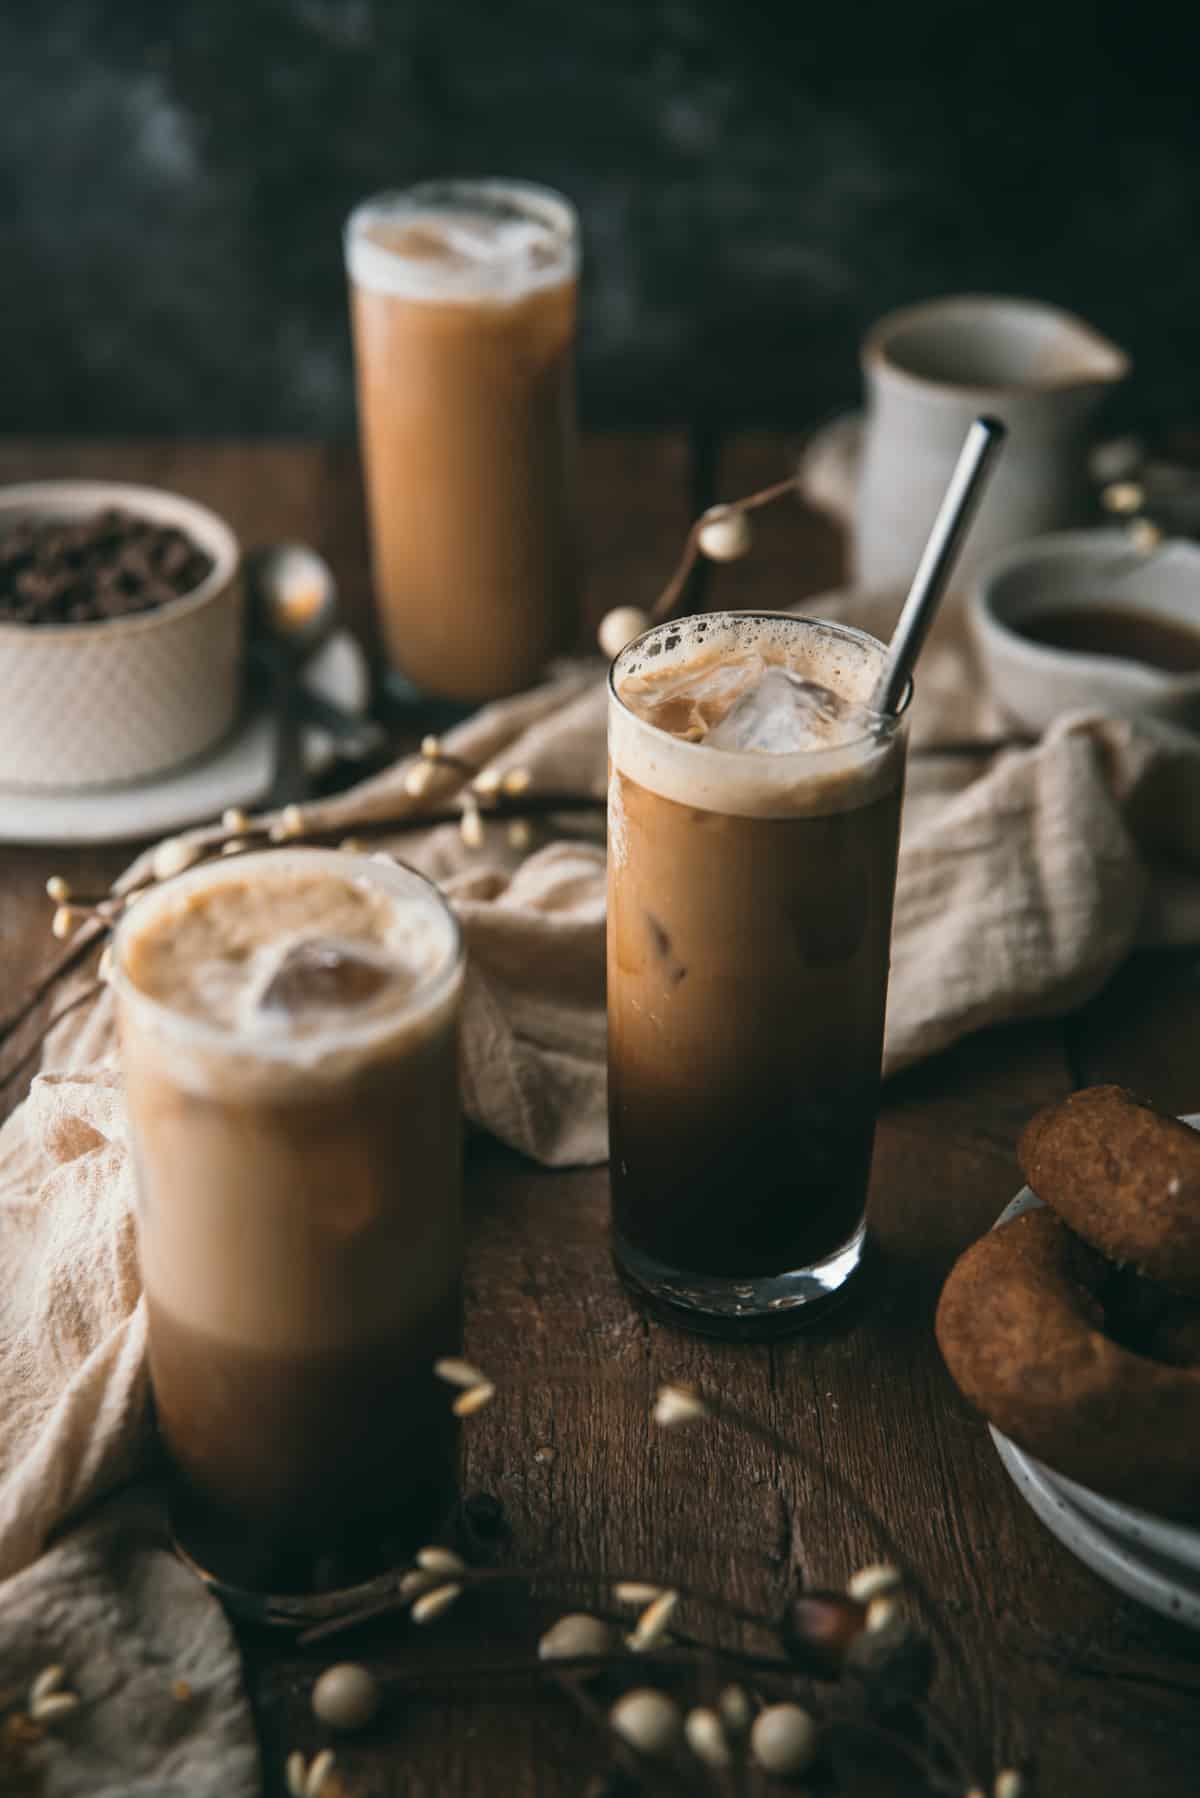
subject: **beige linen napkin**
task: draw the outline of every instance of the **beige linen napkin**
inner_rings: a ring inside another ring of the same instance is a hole
[[[1200,940],[1200,747],[1193,738],[1100,717],[1064,718],[1040,743],[990,756],[932,751],[999,730],[952,620],[929,644],[920,669],[898,885],[885,1068],[898,1070],[988,1023],[1056,1013],[1095,992],[1135,942]],[[58,1028],[30,1096],[0,1132],[0,1540],[1,1686],[28,1671],[13,1645],[35,1634],[51,1592],[66,1607],[59,1550],[22,1575],[63,1520],[141,1467],[145,1440],[144,1326],[131,1235],[132,1183],[125,1116],[114,1061],[108,996]],[[530,851],[512,846],[504,823],[486,823],[483,847],[469,848],[453,822],[381,841],[438,881],[460,914],[469,948],[462,1065],[465,1109],[472,1120],[539,1161],[556,1166],[604,1159],[604,860],[602,822],[597,812],[536,824]],[[598,666],[570,668],[539,690],[484,710],[446,737],[445,746],[473,766],[529,770],[534,790],[603,792],[605,693]],[[315,824],[348,833],[399,808],[422,812],[453,805],[463,777],[442,771],[426,798],[407,797],[403,765],[309,811]],[[838,594],[804,608],[888,631],[897,599]],[[153,1633],[159,1604],[208,1606],[198,1588],[185,1581],[166,1599],[148,1582],[139,1626]],[[239,1701],[231,1699],[226,1726],[240,1740]],[[81,1758],[91,1726],[76,1717]],[[147,857],[126,878],[144,877]]]

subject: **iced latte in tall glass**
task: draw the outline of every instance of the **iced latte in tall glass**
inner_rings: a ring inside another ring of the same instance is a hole
[[[882,663],[883,646],[857,630],[781,615],[712,614],[657,626],[621,652],[611,671],[608,918],[609,1100],[613,1246],[619,1269],[637,1288],[682,1321],[717,1332],[796,1327],[842,1290],[860,1262],[880,1070],[904,759],[904,724],[866,707]]]
[[[366,201],[350,217],[344,236],[355,348],[359,420],[367,487],[377,608],[384,648],[393,670],[427,696],[477,703],[514,692],[536,680],[552,656],[571,645],[578,617],[573,498],[575,448],[574,359],[579,253],[575,211],[562,196],[528,184],[489,181],[438,181]]]
[[[365,1542],[385,1537],[414,1547],[427,1538],[453,1502],[455,1439],[450,1409],[432,1364],[461,1345],[460,1123],[455,1044],[463,962],[456,922],[434,888],[412,872],[371,858],[296,848],[202,866],[145,896],[123,921],[114,950],[119,1029],[137,1172],[139,1258],[148,1311],[150,1368],[158,1426],[175,1475],[173,1508],[181,1539],[206,1568],[235,1583],[285,1591],[319,1558],[351,1563]]]

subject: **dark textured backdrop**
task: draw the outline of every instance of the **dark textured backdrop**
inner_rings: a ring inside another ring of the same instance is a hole
[[[1,429],[79,432],[344,432],[353,418],[338,229],[348,206],[366,191],[443,171],[518,173],[563,187],[581,206],[589,256],[581,374],[589,423],[804,422],[854,396],[854,345],[867,320],[892,304],[951,288],[1026,290],[1078,308],[1135,353],[1142,411],[1179,418],[1195,406],[1200,343],[1200,122],[1196,8],[1158,29],[1153,9],[1058,0],[896,0],[641,0],[63,0],[0,0]]]

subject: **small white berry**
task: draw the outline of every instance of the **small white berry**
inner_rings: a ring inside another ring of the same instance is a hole
[[[524,819],[516,819],[507,826],[507,838],[511,847],[518,851],[524,851],[530,847],[532,840],[532,830],[528,821]]]
[[[462,1588],[459,1584],[443,1584],[427,1592],[413,1604],[410,1614],[416,1624],[425,1624],[434,1621],[448,1610],[461,1594]]]
[[[649,615],[640,608],[633,606],[622,606],[610,610],[602,619],[598,629],[598,643],[601,650],[610,660],[615,659],[627,645],[649,628],[651,621]]]
[[[685,1718],[684,1731],[688,1745],[697,1758],[712,1768],[723,1768],[731,1765],[731,1756],[720,1718],[714,1710],[699,1707],[690,1711]]]
[[[71,898],[71,889],[68,882],[61,875],[54,875],[48,878],[45,889],[48,897],[57,904],[64,904]]]
[[[74,1692],[56,1690],[49,1693],[30,1706],[30,1716],[34,1721],[44,1723],[51,1722],[72,1712],[79,1707],[80,1699]]]
[[[397,1589],[399,1597],[405,1601],[418,1597],[422,1593],[429,1591],[439,1583],[439,1576],[418,1570],[412,1570],[401,1577]]]
[[[415,763],[407,769],[403,781],[405,792],[411,797],[421,797],[426,794],[432,782],[435,772],[435,767],[433,763],[425,761]]]
[[[609,1721],[612,1728],[635,1751],[650,1756],[664,1755],[673,1748],[681,1733],[682,1721],[678,1708],[669,1697],[652,1688],[636,1688],[621,1697],[610,1710]]]
[[[1139,511],[1144,503],[1144,490],[1138,482],[1125,480],[1112,482],[1102,490],[1101,499],[1106,510],[1117,515],[1130,515]]]
[[[278,822],[285,840],[302,835],[306,827],[306,818],[302,806],[290,804],[283,808]]]
[[[481,795],[492,795],[499,790],[501,783],[501,772],[494,768],[486,768],[477,775],[472,783],[477,793]]]
[[[607,1654],[611,1647],[611,1632],[609,1626],[601,1620],[583,1613],[571,1613],[561,1617],[539,1638],[538,1657],[544,1660],[571,1659]]]
[[[1149,554],[1161,545],[1163,538],[1163,531],[1148,518],[1137,518],[1128,527],[1128,537],[1134,549],[1140,554]]]
[[[65,1675],[64,1667],[59,1664],[52,1664],[43,1669],[32,1682],[29,1693],[29,1704],[31,1708],[36,1706],[41,1700],[62,1687]]]
[[[862,1603],[869,1603],[872,1599],[895,1591],[902,1583],[902,1575],[895,1566],[883,1563],[866,1565],[854,1573],[848,1581],[846,1589],[848,1596]]]
[[[751,1702],[744,1688],[734,1683],[724,1688],[718,1697],[718,1711],[726,1730],[736,1736],[742,1735],[750,1726],[754,1713]]]
[[[154,853],[151,866],[155,880],[164,881],[181,873],[196,862],[202,853],[198,845],[177,837],[167,839],[158,846]]]
[[[618,1582],[614,1588],[614,1596],[618,1602],[632,1604],[647,1604],[662,1595],[663,1588],[652,1584],[634,1581]]]
[[[248,825],[248,818],[246,812],[240,808],[232,807],[224,810],[222,814],[221,823],[224,830],[231,834],[239,834],[244,832]]]
[[[466,1564],[461,1557],[452,1551],[440,1546],[430,1546],[420,1550],[416,1557],[417,1566],[426,1571],[443,1575],[455,1575],[463,1573],[466,1569]]]
[[[528,769],[521,767],[514,767],[503,775],[501,781],[501,787],[506,794],[512,796],[518,796],[528,790],[532,783],[532,775]]]
[[[865,1627],[868,1632],[879,1631],[889,1626],[899,1614],[900,1607],[895,1599],[889,1596],[879,1596],[872,1599],[868,1604],[865,1621]]]
[[[462,1392],[454,1401],[451,1408],[454,1415],[460,1418],[472,1416],[489,1403],[495,1395],[496,1387],[490,1382],[484,1381]]]
[[[465,846],[472,849],[477,849],[483,846],[485,835],[481,815],[476,805],[468,803],[464,805],[460,823],[460,835]]]
[[[670,1427],[704,1418],[707,1414],[703,1401],[688,1388],[672,1385],[665,1385],[659,1388],[653,1412],[654,1421],[662,1427]]]
[[[75,927],[77,915],[70,907],[64,905],[57,908],[52,918],[51,929],[52,935],[58,940],[66,940],[72,933]]]
[[[761,1768],[769,1774],[785,1776],[801,1773],[810,1766],[815,1757],[817,1736],[816,1727],[810,1714],[797,1704],[784,1702],[767,1707],[755,1718],[750,1735],[751,1752]]]
[[[430,760],[436,760],[441,754],[441,744],[439,739],[436,735],[430,734],[423,738],[420,747],[420,752],[423,757]]]
[[[752,544],[752,528],[745,512],[734,507],[715,506],[703,515],[697,535],[697,544],[702,554],[714,562],[731,562],[743,556]]]
[[[653,1600],[638,1619],[634,1630],[627,1639],[627,1645],[633,1652],[644,1652],[657,1645],[667,1632],[668,1625],[679,1602],[678,1594],[672,1591],[665,1591]]]
[[[380,1692],[377,1681],[365,1667],[352,1663],[340,1663],[327,1668],[316,1680],[312,1693],[312,1709],[317,1720],[335,1730],[348,1732],[364,1728],[373,1720],[379,1708]]]
[[[994,1798],[1023,1798],[1026,1783],[1019,1771],[1013,1768],[1007,1768],[998,1773],[994,1785]]]
[[[446,1357],[434,1362],[434,1372],[436,1377],[452,1385],[464,1388],[488,1383],[487,1376],[471,1363],[459,1358]]]
[[[244,853],[249,846],[243,839],[232,839],[222,845],[220,853],[222,857],[229,857]]]
[[[319,1798],[333,1769],[335,1756],[331,1750],[325,1749],[317,1754],[309,1766],[304,1787],[304,1798]]]

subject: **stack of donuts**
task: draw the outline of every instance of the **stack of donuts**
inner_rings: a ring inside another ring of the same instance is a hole
[[[1042,1204],[996,1229],[965,1252],[949,1275],[937,1311],[937,1338],[948,1368],[964,1394],[1003,1433],[1053,1469],[1099,1492],[1166,1515],[1200,1517],[1200,1134],[1117,1086],[1082,1090],[1032,1119],[1017,1150],[1024,1176]]]

